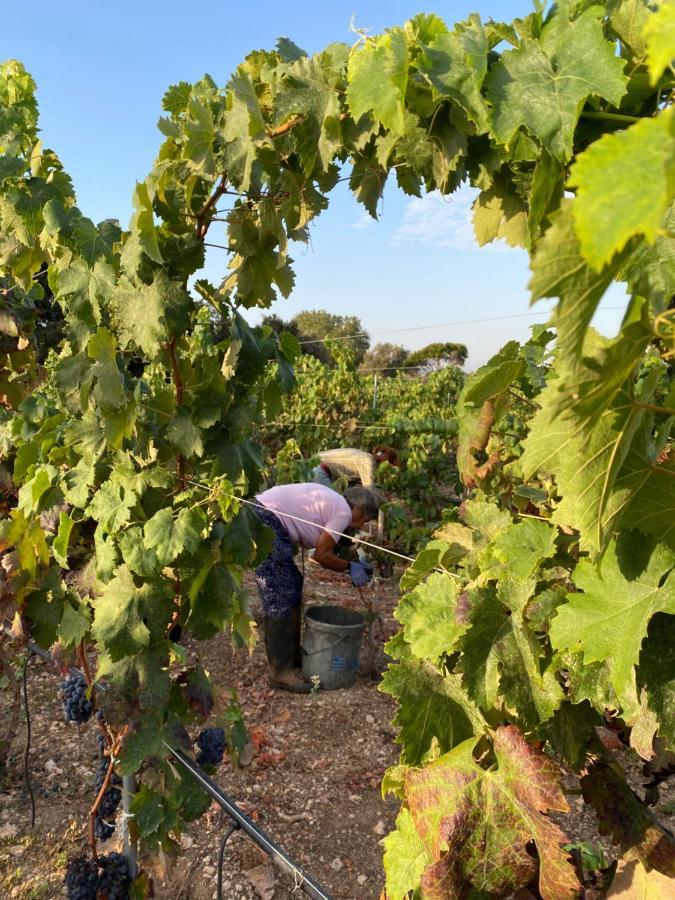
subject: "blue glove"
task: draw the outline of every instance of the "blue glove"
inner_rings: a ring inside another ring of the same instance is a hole
[[[372,567],[371,567],[359,562],[349,562],[349,572],[353,585],[357,587],[363,587],[367,585],[372,575]]]

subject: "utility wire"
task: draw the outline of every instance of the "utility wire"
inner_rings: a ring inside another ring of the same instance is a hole
[[[349,335],[320,339],[305,339],[298,342],[302,345],[352,340],[363,337],[368,337],[424,330],[436,329],[473,324],[479,324],[517,319],[543,315],[543,311],[534,311],[526,313],[466,320],[460,320],[421,326],[416,326],[372,332],[359,332]],[[601,307],[595,312],[622,310],[626,307]]]
[[[26,738],[23,758],[24,776],[31,805],[31,828],[35,827],[36,810],[35,799],[30,776],[29,763],[29,757],[31,742],[31,724],[27,688],[27,674],[28,666],[31,656],[28,652],[23,666],[22,679],[23,696],[26,722]]]

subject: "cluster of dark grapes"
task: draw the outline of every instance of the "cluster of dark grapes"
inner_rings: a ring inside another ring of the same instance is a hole
[[[112,852],[106,856],[99,857],[99,864],[102,870],[98,882],[98,891],[109,900],[127,900],[131,881],[127,860],[121,853]]]
[[[60,685],[60,694],[63,705],[65,720],[80,723],[87,722],[91,717],[94,707],[92,702],[87,696],[87,685],[83,674],[78,672],[69,675]]]
[[[113,771],[106,790],[99,805],[94,824],[96,837],[101,840],[106,840],[115,832],[115,815],[121,799],[122,794],[120,788],[123,780]],[[95,782],[96,797],[104,782],[109,766],[109,760],[108,756],[102,756],[99,761]]]
[[[94,861],[82,856],[69,860],[64,881],[68,900],[96,900],[98,885],[98,867]]]
[[[223,728],[208,728],[201,731],[198,736],[197,742],[200,749],[196,758],[198,765],[218,765],[222,761],[225,748],[225,737]]]
[[[66,893],[68,900],[95,900],[99,895],[109,900],[128,900],[131,881],[127,860],[122,854],[113,852],[107,855],[99,857],[98,864],[94,861],[81,856],[70,860],[68,864],[65,879]]]

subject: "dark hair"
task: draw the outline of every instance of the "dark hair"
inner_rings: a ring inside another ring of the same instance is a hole
[[[384,445],[378,445],[373,448],[372,454],[377,462],[380,463],[385,461],[394,466],[399,466],[399,459],[398,454],[392,447]]]
[[[368,488],[359,485],[348,488],[344,495],[351,509],[360,508],[368,519],[373,519],[377,518],[380,501],[380,497],[378,493]]]

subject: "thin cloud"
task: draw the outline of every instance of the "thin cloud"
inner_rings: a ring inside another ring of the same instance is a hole
[[[477,250],[507,250],[512,249],[501,240],[480,248],[475,238],[471,220],[472,212],[471,207],[478,191],[468,186],[462,186],[454,194],[447,196],[435,191],[424,195],[420,198],[412,198],[407,204],[401,224],[392,237],[392,243],[397,245],[416,244],[426,244],[455,249],[463,252]]]
[[[351,228],[361,230],[369,228],[377,223],[371,216],[368,212],[363,212],[358,220],[350,225]]]

